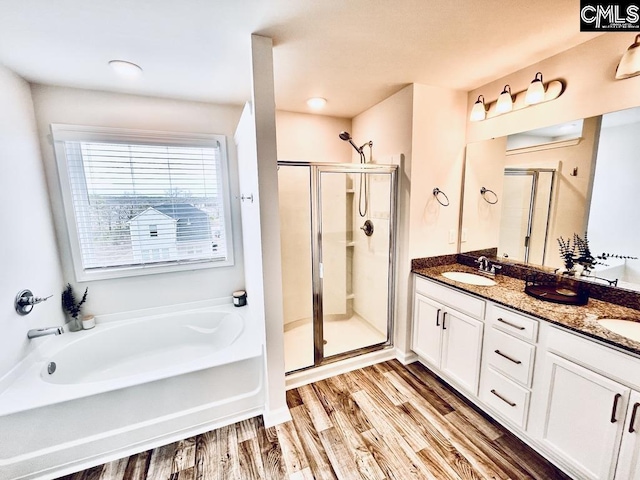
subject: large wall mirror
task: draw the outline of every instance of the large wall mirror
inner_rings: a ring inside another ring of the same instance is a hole
[[[575,233],[583,237],[587,233],[590,250],[595,256],[603,253],[640,258],[640,108],[639,107],[467,145],[460,245],[460,252],[497,248],[499,261],[514,261],[560,269],[564,269],[557,238],[570,239]],[[640,259],[609,258],[594,268],[585,280],[640,291]]]

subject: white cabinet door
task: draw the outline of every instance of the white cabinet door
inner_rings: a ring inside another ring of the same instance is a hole
[[[417,354],[434,367],[439,368],[441,355],[441,340],[443,331],[441,325],[440,320],[444,307],[436,302],[430,300],[419,294],[415,294],[413,317],[412,348]]]
[[[640,393],[632,391],[626,415],[623,437],[615,476],[616,480],[640,480]]]
[[[625,417],[625,408],[628,402],[630,389],[599,374],[550,353],[546,353],[546,363],[548,379],[548,400],[543,438],[545,444],[580,473],[580,478],[597,480],[612,478]]]
[[[452,310],[448,310],[441,315],[441,321],[443,334],[441,370],[461,387],[477,397],[478,387],[483,327],[483,323],[468,316]]]

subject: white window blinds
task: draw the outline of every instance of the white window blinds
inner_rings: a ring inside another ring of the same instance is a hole
[[[75,240],[76,252],[83,272],[110,269],[143,269],[156,266],[180,265],[207,262],[227,262],[228,255],[227,231],[229,227],[225,194],[226,171],[223,167],[223,152],[219,141],[213,141],[206,145],[177,145],[145,142],[93,141],[68,139],[58,143],[57,153],[63,153],[68,181],[68,191],[65,196],[68,221],[70,208],[72,212]]]

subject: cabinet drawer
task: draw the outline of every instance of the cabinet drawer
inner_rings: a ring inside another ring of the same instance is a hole
[[[485,311],[485,301],[458,291],[451,287],[443,286],[431,281],[422,278],[416,275],[415,278],[415,291],[421,294],[432,298],[474,318],[483,319]]]
[[[508,377],[517,382],[530,388],[532,377],[534,360],[536,347],[500,331],[495,328],[488,328],[486,336],[486,348],[485,353],[488,364]]]
[[[524,316],[515,312],[495,306],[490,310],[489,318],[494,326],[498,329],[531,342],[536,342],[538,330],[538,321]]]
[[[480,396],[481,400],[504,417],[508,419],[516,425],[524,429],[528,411],[530,392],[500,374],[491,368],[486,368],[482,382]]]

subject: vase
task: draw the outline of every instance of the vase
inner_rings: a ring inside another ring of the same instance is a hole
[[[68,323],[67,321],[69,331],[71,332],[75,332],[83,330],[82,321],[80,318],[71,316],[67,316],[69,317]]]

